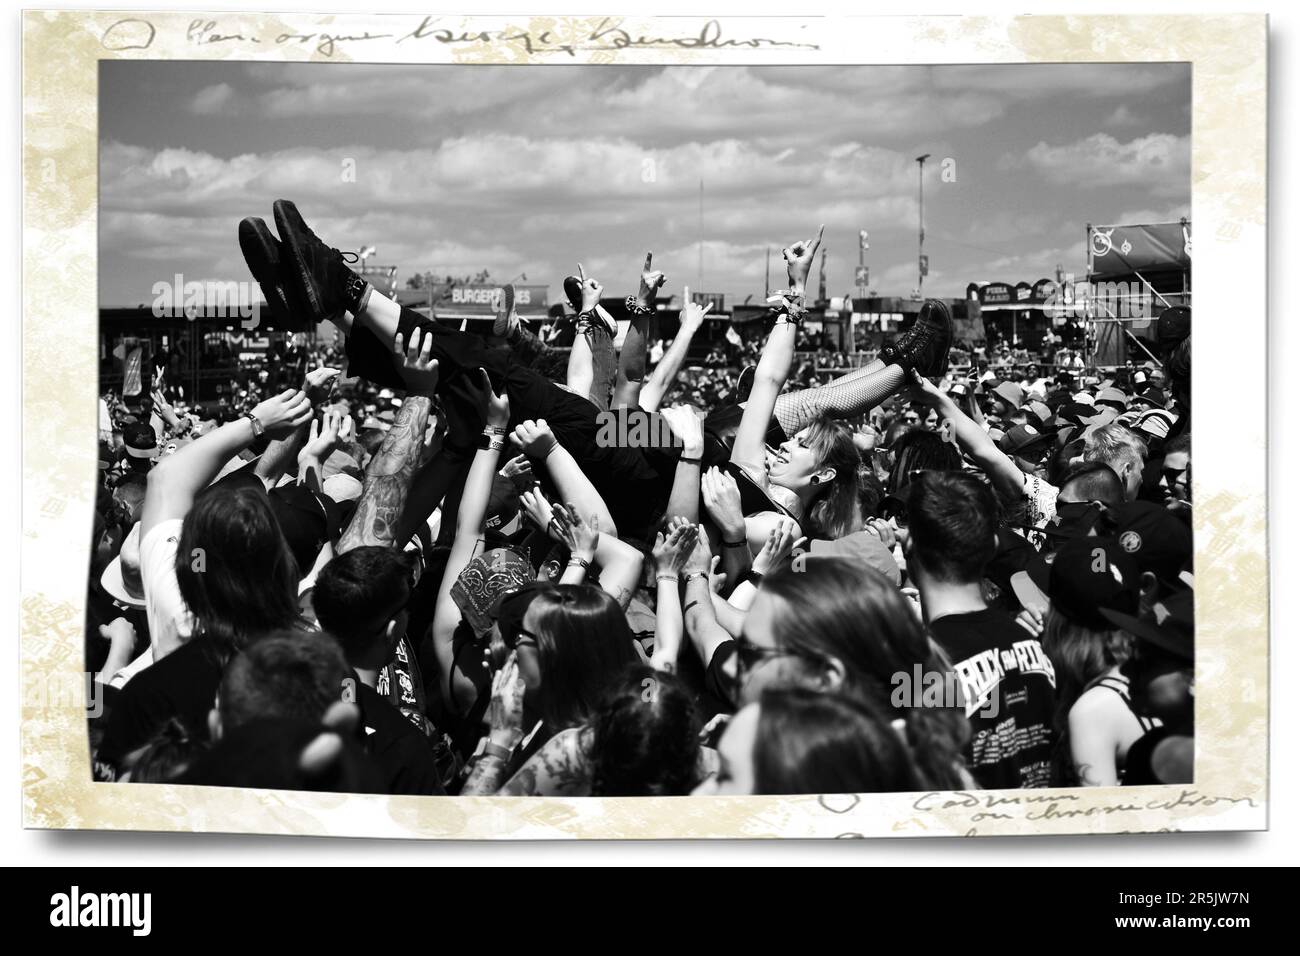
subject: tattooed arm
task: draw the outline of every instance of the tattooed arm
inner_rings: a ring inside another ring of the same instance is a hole
[[[510,778],[497,793],[503,796],[590,796],[592,788],[592,768],[590,758],[584,745],[590,733],[584,728],[569,728],[555,735]]]
[[[392,428],[367,468],[362,494],[353,517],[339,541],[339,554],[360,546],[393,546],[397,541],[397,529],[416,470],[424,438],[432,400],[428,394],[408,394],[399,411]]]
[[[595,558],[600,567],[599,586],[616,601],[625,612],[639,584],[644,556],[638,549],[612,535],[601,534],[596,546]]]
[[[432,335],[425,335],[422,349],[416,332],[406,348],[400,335],[394,340],[395,359],[409,392],[391,429],[367,468],[362,494],[353,517],[340,539],[338,549],[340,555],[360,545],[391,546],[398,542],[398,522],[402,515],[414,476],[419,467],[434,394],[438,381],[438,361],[430,358]]]

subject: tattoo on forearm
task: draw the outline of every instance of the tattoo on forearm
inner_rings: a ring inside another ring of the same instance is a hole
[[[340,553],[354,547],[369,545],[389,546],[395,543],[394,537],[419,461],[428,420],[431,401],[428,396],[410,395],[405,400],[390,431],[367,469],[362,495],[355,514],[340,541]]]

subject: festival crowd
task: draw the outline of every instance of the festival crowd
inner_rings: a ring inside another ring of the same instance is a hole
[[[715,360],[688,376],[683,360],[709,309],[686,300],[675,339],[653,341],[655,301],[666,279],[649,256],[618,317],[601,305],[604,287],[580,269],[563,284],[577,317],[571,348],[561,351],[519,320],[507,285],[489,331],[461,331],[402,307],[370,285],[282,199],[273,220],[243,219],[238,241],[280,329],[334,323],[342,347],[304,347],[231,383],[219,408],[188,407],[169,390],[105,402],[85,654],[103,704],[88,721],[97,780],[407,794],[599,795],[780,794],[1137,785],[1192,780],[1194,655],[1190,441],[1190,310],[1171,308],[1159,317],[1153,361],[1103,373],[985,361],[959,371],[950,364],[952,316],[936,299],[868,363],[829,380],[796,366],[808,277],[822,234],[783,249],[789,279],[738,372]]]

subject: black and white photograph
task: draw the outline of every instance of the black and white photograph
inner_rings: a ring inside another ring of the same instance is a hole
[[[900,66],[516,66],[114,61],[99,65],[99,475],[86,610],[85,659],[99,692],[87,726],[95,780],[418,795],[657,796],[958,791],[1192,783],[1194,599],[1191,474],[1191,71],[1187,63]]]

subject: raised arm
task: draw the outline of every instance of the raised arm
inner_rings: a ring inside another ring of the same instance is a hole
[[[350,416],[339,412],[327,411],[319,420],[313,419],[307,441],[298,455],[298,482],[310,490],[319,493],[323,491],[323,464],[336,448],[351,438],[352,420]]]
[[[754,382],[733,445],[731,460],[745,469],[754,480],[765,488],[767,480],[765,466],[766,444],[765,438],[777,399],[787,379],[794,355],[798,324],[804,310],[804,295],[806,280],[824,231],[823,225],[815,239],[802,240],[783,250],[790,286],[785,299],[784,311],[779,315],[765,345],[756,370]]]
[[[941,419],[951,422],[952,434],[960,450],[987,474],[995,491],[1006,500],[1017,500],[1024,492],[1024,475],[1012,459],[999,449],[988,433],[963,412],[951,398],[914,370],[911,373],[910,393],[913,400],[934,408]]]
[[[256,463],[253,471],[263,482],[268,489],[273,488],[296,461],[309,438],[307,425],[306,422],[288,435],[272,441]],[[340,373],[335,369],[322,367],[307,373],[302,388],[313,408],[319,406],[329,394],[330,382]]]
[[[141,518],[140,538],[142,542],[153,527],[162,521],[184,517],[192,507],[195,495],[210,483],[229,460],[252,444],[262,432],[274,438],[286,436],[311,419],[312,407],[305,394],[298,390],[287,390],[258,404],[248,415],[208,433],[159,462],[150,473]]]
[[[456,676],[453,669],[453,635],[461,619],[461,612],[450,594],[452,586],[480,546],[484,519],[496,472],[499,455],[505,444],[504,436],[510,413],[507,395],[494,395],[487,372],[480,368],[482,401],[487,408],[485,434],[488,438],[487,447],[477,449],[466,478],[456,522],[455,535],[445,571],[437,592],[433,625],[434,650],[444,681],[451,675],[455,680],[455,689],[458,695],[470,695],[475,690],[466,678]],[[464,705],[460,699],[449,703],[454,709]]]
[[[704,448],[702,424],[692,409],[679,406],[662,410],[659,414],[682,444],[682,450],[675,467],[674,480],[666,510],[666,516],[681,518],[693,525],[699,521],[702,457]]]
[[[352,519],[340,538],[338,550],[340,554],[360,546],[392,546],[398,542],[398,526],[421,454],[438,374],[438,360],[429,358],[433,335],[425,335],[422,347],[415,332],[407,345],[398,335],[394,345],[395,353],[408,394],[380,448],[367,466],[362,495]]]
[[[631,298],[628,309],[630,321],[619,356],[612,407],[646,407],[639,401],[646,377],[646,345],[650,324],[653,319],[656,293],[665,281],[664,273],[652,268],[652,253],[648,252],[640,277],[637,295]],[[657,403],[647,410],[655,410]]]
[[[714,610],[710,578],[712,556],[709,548],[707,535],[700,533],[684,568],[685,594],[684,620],[687,634],[701,660],[707,667],[717,649],[731,637],[718,621]]]
[[[670,522],[667,534],[657,534],[652,553],[655,566],[656,586],[656,616],[655,647],[650,663],[657,670],[675,673],[684,628],[679,586],[680,576],[690,552],[694,549],[698,526],[678,517]]]
[[[566,377],[566,383],[573,392],[584,397],[590,396],[594,381],[594,360],[590,343],[586,335],[579,332],[575,337],[570,353]],[[591,312],[598,308],[603,288],[596,279],[587,277],[580,262],[578,266],[581,288],[581,310],[579,314],[579,321],[581,325],[581,316]]]
[[[510,436],[510,440],[534,461],[544,462],[562,501],[583,501],[599,521],[599,529],[603,534],[616,535],[617,531],[612,517],[599,493],[573,457],[557,440],[544,419],[523,421]]]
[[[678,333],[665,353],[642,387],[639,401],[640,407],[648,411],[657,410],[675,380],[688,352],[692,338],[702,325],[706,315],[712,306],[712,302],[704,306],[691,302],[689,287],[685,287]]]

